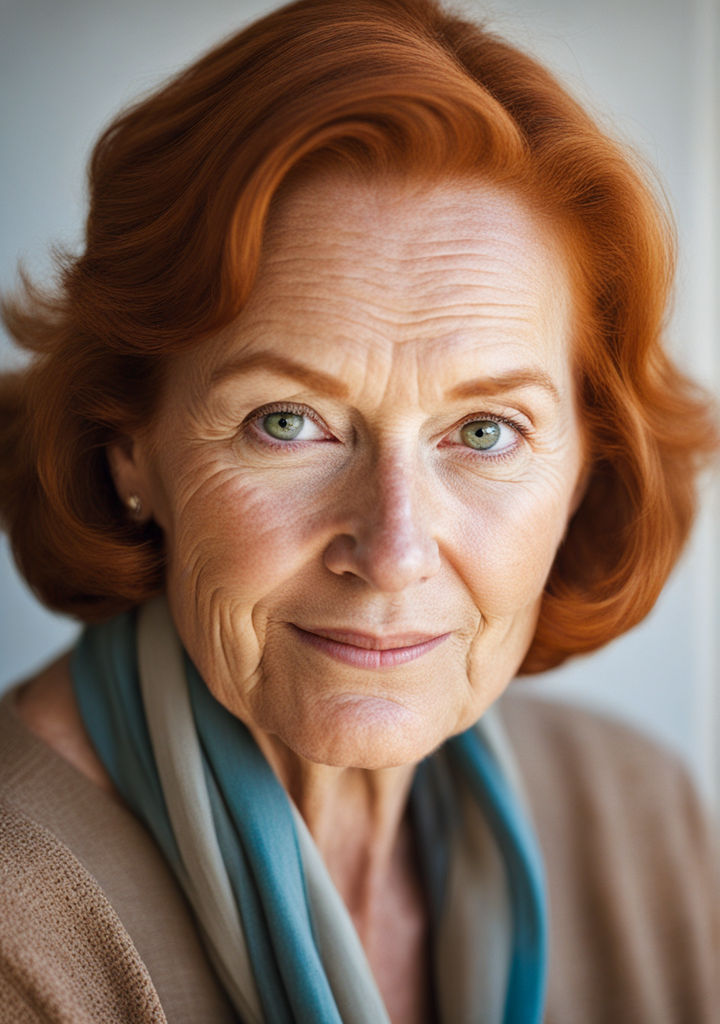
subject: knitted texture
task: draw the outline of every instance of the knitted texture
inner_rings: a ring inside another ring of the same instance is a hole
[[[166,1018],[149,975],[117,915],[92,878],[66,847],[44,828],[11,808],[4,808],[0,817],[0,864],[5,865],[0,881],[0,919],[3,923],[1,972],[11,997],[0,1010],[2,1022],[56,1021],[71,1024],[90,1024],[133,1021],[137,1024],[164,1024]]]

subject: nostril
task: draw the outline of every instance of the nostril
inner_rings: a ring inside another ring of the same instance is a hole
[[[353,567],[355,563],[354,549],[355,545],[354,539],[345,533],[334,536],[326,548],[323,557],[324,565],[332,572],[341,576],[347,576],[358,575]]]
[[[437,543],[431,537],[422,535],[399,535],[392,531],[368,531],[363,535],[354,537],[348,534],[338,535],[331,540],[324,553],[325,567],[337,575],[359,577],[379,591],[395,592],[415,583],[425,582],[439,569],[440,561]]]

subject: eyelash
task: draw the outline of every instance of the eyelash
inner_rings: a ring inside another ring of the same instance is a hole
[[[249,435],[251,441],[265,448],[278,449],[285,451],[292,451],[302,448],[308,441],[278,441],[263,433],[261,441],[259,434],[253,435],[247,430],[252,427],[266,416],[278,412],[290,412],[304,417],[313,421],[319,429],[329,433],[328,429],[314,412],[308,407],[289,402],[266,405],[248,415],[243,421],[241,428],[242,433]]]
[[[477,413],[467,417],[456,426],[451,432],[459,431],[469,423],[485,420],[505,425],[515,432],[521,440],[526,440],[530,432],[526,426],[512,419],[495,414]],[[468,446],[458,445],[461,457],[468,457],[475,460],[479,458],[485,461],[494,461],[498,462],[510,459],[518,455],[519,441],[504,451],[493,453],[491,449],[483,453]]]
[[[278,441],[267,435],[251,434],[248,428],[252,429],[264,417],[277,412],[290,412],[307,418],[313,421],[319,429],[329,433],[328,429],[316,414],[306,406],[287,402],[270,404],[255,410],[244,419],[241,425],[241,432],[249,436],[251,441],[264,448],[279,449],[286,451],[298,450],[311,442],[305,441]],[[482,420],[486,420],[502,424],[510,428],[522,439],[527,439],[529,432],[526,426],[512,419],[494,414],[478,413],[466,417],[451,432],[459,431],[467,424]],[[485,461],[502,461],[515,457],[519,443],[504,451],[494,454],[490,451],[482,454],[478,451],[459,444],[462,456],[477,460],[479,458]]]

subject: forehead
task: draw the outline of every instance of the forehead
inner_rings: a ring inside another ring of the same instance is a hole
[[[333,365],[348,376],[371,363],[380,374],[391,366],[421,362],[429,377],[456,373],[453,359],[480,358],[490,373],[503,372],[531,359],[547,371],[561,374],[567,369],[572,301],[563,248],[557,232],[516,196],[490,185],[456,182],[430,186],[418,181],[381,180],[361,181],[335,175],[311,179],[290,189],[275,203],[267,226],[259,273],[249,301],[236,323],[226,330],[208,355],[211,363],[230,349],[251,354],[254,348],[301,356],[315,366]]]
[[[350,290],[354,280],[361,286],[388,288],[394,280],[402,283],[413,302],[430,287],[434,293],[448,287],[505,285],[525,291],[528,299],[553,277],[565,286],[564,255],[557,230],[516,195],[489,184],[450,181],[432,186],[414,179],[357,180],[335,175],[315,178],[291,190],[275,202],[266,230],[260,272],[260,290],[278,275],[304,271],[313,276],[322,264],[329,274],[338,273]]]

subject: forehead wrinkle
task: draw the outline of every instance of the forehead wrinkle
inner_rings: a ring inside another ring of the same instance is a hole
[[[413,261],[418,258],[418,247],[442,245],[451,254],[468,247],[474,251],[481,245],[479,234],[493,245],[527,252],[529,244],[542,257],[553,247],[548,226],[511,191],[475,181],[456,181],[441,185],[418,182],[410,189],[392,180],[363,183],[340,175],[320,176],[285,195],[272,211],[265,236],[268,248],[280,237],[281,247],[298,239],[303,247],[322,248],[328,253],[343,246],[343,239],[349,239],[352,256],[362,251],[377,256],[379,238],[384,256]],[[507,236],[508,210],[516,230],[513,239]],[[400,229],[391,234],[387,230],[388,221],[399,223]],[[313,241],[303,243],[309,223]]]
[[[529,331],[533,333],[535,324],[531,317],[517,316],[510,316],[505,313],[484,315],[481,323],[476,317],[454,313],[450,314],[436,313],[404,323],[401,336],[397,340],[398,344],[404,347],[414,342],[426,345],[430,342],[446,359],[448,350],[457,349],[466,357],[478,352],[477,346],[473,344],[489,334],[490,340],[523,341],[527,339]]]
[[[444,274],[427,274],[427,282],[423,279],[396,291],[388,288],[387,275],[382,283],[369,276],[355,275],[352,279],[341,275],[328,275],[325,281],[318,282],[317,276],[307,273],[307,281],[313,286],[305,291],[298,279],[282,289],[282,301],[290,312],[308,315],[314,319],[320,315],[362,326],[368,317],[388,325],[397,325],[408,321],[415,323],[428,319],[458,317],[499,318],[506,309],[512,318],[530,318],[538,311],[534,293],[530,288],[507,289],[507,298],[498,295],[497,285],[473,276],[466,281],[448,281]],[[262,320],[267,322],[280,321],[281,314],[270,318],[263,312]],[[434,300],[418,306],[417,292],[425,300]],[[459,298],[455,297],[459,286],[465,293]],[[489,293],[488,300],[482,297]]]
[[[321,239],[306,243],[292,240],[284,244],[282,250],[266,252],[261,268],[263,273],[268,273],[319,264],[326,268],[336,265],[344,269],[338,272],[345,276],[357,268],[359,259],[368,259],[368,266],[384,269],[396,267],[403,271],[429,263],[437,263],[457,269],[465,268],[490,272],[493,265],[513,270],[517,268],[517,254],[527,255],[528,247],[505,240],[487,238],[470,240],[451,249],[441,249],[426,237],[409,246],[407,239],[403,240],[403,252],[388,251],[386,242],[382,246],[363,244],[336,236],[326,241]],[[505,256],[504,249],[511,250]]]
[[[416,247],[407,256],[389,252],[374,246],[340,245],[336,238],[335,245],[320,242],[301,246],[291,241],[285,245],[280,253],[270,253],[262,264],[257,285],[262,286],[262,280],[287,275],[317,280],[319,266],[323,277],[332,280],[357,280],[365,282],[378,274],[384,278],[388,273],[405,277],[409,269],[423,276],[447,276],[465,271],[469,274],[503,278],[508,270],[514,275],[518,269],[518,255],[522,262],[527,259],[528,248],[508,241],[495,240],[496,251],[488,251],[487,239],[475,240],[475,245],[461,248],[451,252],[439,251],[425,240],[431,251],[423,252]],[[539,262],[550,253],[536,253]],[[511,250],[506,257],[502,252],[502,248]],[[293,253],[294,246],[299,250]]]
[[[332,310],[334,315],[352,322],[370,317],[382,323],[396,324],[408,319],[415,323],[435,315],[434,305],[451,307],[459,289],[465,292],[461,306],[443,310],[441,315],[495,317],[500,309],[514,310],[513,316],[534,315],[542,304],[538,302],[541,282],[537,277],[502,287],[507,275],[495,267],[483,269],[470,265],[448,271],[447,267],[423,270],[409,278],[388,268],[372,267],[358,271],[358,264],[348,273],[333,270],[320,260],[320,269],[301,260],[291,282],[270,273],[256,294],[257,298],[282,286],[282,300],[291,311],[309,313],[315,317],[321,309],[323,314]],[[422,308],[415,308],[419,297],[430,302]],[[355,304],[360,308],[356,312],[346,308]],[[498,291],[507,291],[507,297],[498,296]]]
[[[352,279],[365,262],[369,273],[359,275],[364,280],[378,271],[384,277],[387,273],[432,265],[429,274],[436,263],[440,273],[455,272],[464,268],[476,273],[501,275],[505,268],[516,274],[518,267],[527,266],[527,260],[546,266],[556,247],[551,240],[524,231],[521,224],[520,237],[508,236],[505,222],[497,225],[482,224],[480,234],[455,236],[447,233],[452,227],[431,233],[434,225],[416,217],[403,225],[403,230],[389,233],[383,231],[353,230],[345,223],[335,221],[331,229],[317,224],[319,214],[316,208],[309,239],[307,235],[307,223],[302,222],[295,231],[293,223],[286,223],[279,233],[279,244],[266,243],[261,271],[272,272],[299,269],[301,275],[316,276],[315,266],[320,265],[323,275]]]
[[[292,335],[294,341],[310,344],[321,339],[332,341],[341,345],[351,344],[362,347],[363,342],[376,341],[384,345],[394,339],[389,336],[389,331],[394,333],[405,324],[399,317],[383,316],[379,311],[364,310],[349,310],[327,307],[322,309],[322,318],[317,310],[309,309],[312,314],[312,328],[303,325],[299,320],[293,324]],[[275,337],[286,337],[288,332],[287,322],[281,317],[264,317],[245,328],[246,332],[251,335],[258,335],[258,342],[263,334]],[[390,312],[397,312],[394,308]]]
[[[491,330],[493,338],[524,339],[529,331],[534,333],[537,323],[532,304],[485,304],[449,310],[445,304],[414,310],[400,310],[393,304],[383,309],[347,309],[345,303],[333,302],[323,309],[322,319],[312,309],[313,317],[309,324],[304,316],[298,316],[293,324],[292,339],[305,351],[312,352],[314,344],[329,341],[346,353],[350,352],[362,361],[369,356],[375,357],[389,346],[406,346],[413,343],[430,344],[442,351],[459,345],[466,346],[468,342]],[[264,336],[269,341],[287,336],[288,328],[287,320],[283,316],[264,315],[246,326],[243,331],[260,345]],[[301,304],[307,304],[307,296],[301,296],[297,308],[299,313]],[[366,351],[368,344],[373,346],[372,351]]]
[[[303,258],[308,254],[312,257],[322,250],[324,258],[354,261],[359,254],[401,265],[412,264],[428,259],[482,258],[490,248],[492,259],[504,260],[514,267],[516,253],[525,256],[529,250],[542,259],[557,246],[546,230],[539,230],[533,217],[523,214],[521,207],[513,203],[512,220],[516,229],[512,235],[507,232],[507,212],[488,217],[487,200],[483,200],[480,207],[464,207],[459,216],[452,210],[438,209],[431,197],[429,216],[423,216],[423,203],[409,205],[400,200],[401,224],[389,233],[385,217],[370,218],[367,204],[357,205],[351,195],[339,214],[334,202],[327,218],[323,218],[324,195],[309,197],[296,196],[302,208],[307,202],[311,215],[308,219],[305,209],[284,211],[285,216],[275,221],[273,229],[266,232],[262,263],[285,261],[293,251]],[[361,227],[354,226],[359,217],[363,222]]]

